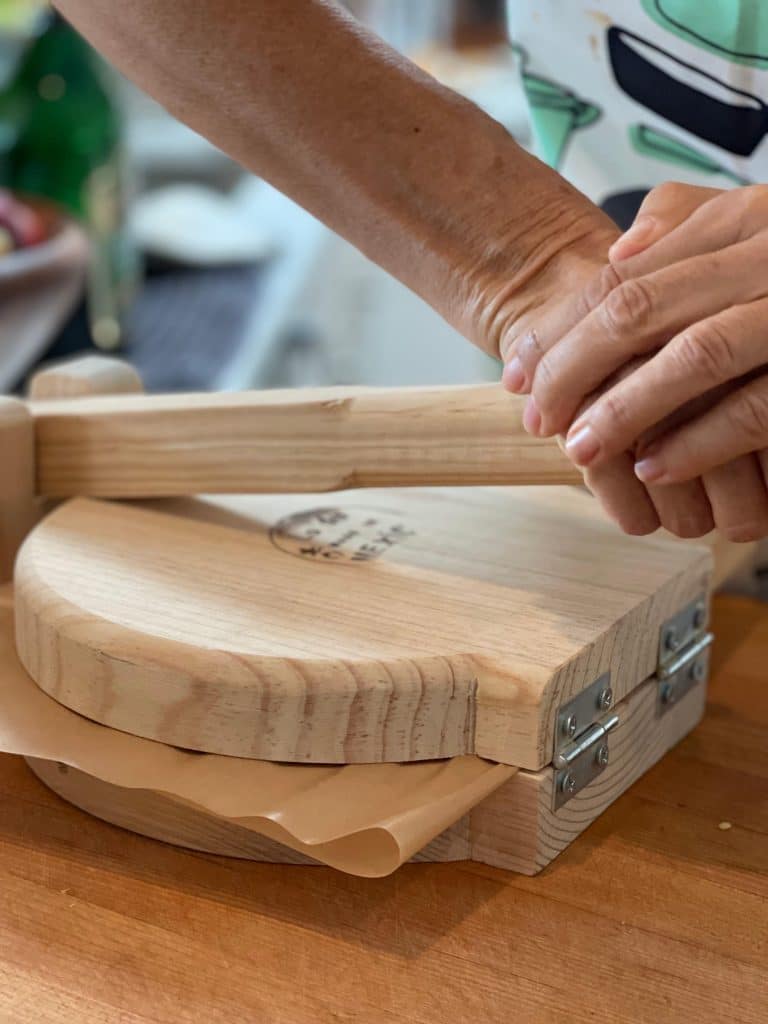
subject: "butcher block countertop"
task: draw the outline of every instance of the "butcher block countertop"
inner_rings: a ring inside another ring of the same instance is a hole
[[[764,1024],[768,1016],[768,607],[740,597],[716,599],[714,672],[708,716],[697,730],[623,797],[539,877],[525,878],[477,865],[408,865],[390,878],[374,881],[348,877],[324,868],[259,865],[177,850],[92,819],[49,793],[15,756],[0,756],[0,1021],[29,1024],[198,1024],[475,1024],[723,1022]]]

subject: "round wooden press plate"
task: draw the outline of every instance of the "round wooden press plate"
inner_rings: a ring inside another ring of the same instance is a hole
[[[651,673],[656,653],[638,631],[676,609],[701,583],[702,556],[663,541],[628,539],[600,519],[593,499],[573,489],[490,489],[361,491],[323,496],[275,495],[133,504],[77,499],[57,507],[27,538],[17,561],[15,584],[17,647],[21,660],[38,685],[62,704],[108,726],[177,746],[209,752],[274,760],[329,763],[419,760],[473,753],[538,769],[550,759],[554,703],[613,665],[616,699]]]

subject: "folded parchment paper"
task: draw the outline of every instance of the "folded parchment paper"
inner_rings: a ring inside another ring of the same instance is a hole
[[[249,828],[309,856],[350,873],[372,877],[390,873],[516,773],[517,769],[468,756],[437,762],[337,766],[291,765],[188,752],[107,728],[75,714],[42,692],[19,664],[14,645],[12,588],[0,587],[0,751],[64,763],[117,786],[159,792]]]

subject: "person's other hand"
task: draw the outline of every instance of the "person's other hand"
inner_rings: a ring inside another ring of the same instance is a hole
[[[545,299],[532,301],[523,315],[510,322],[502,336],[501,354],[505,362],[503,381],[507,389],[520,393],[529,391],[536,365],[549,348],[598,307],[619,282],[607,260],[608,248],[593,232],[578,254],[570,247],[561,259],[550,264],[544,282]],[[634,456],[625,452],[584,471],[585,483],[624,532],[632,534],[649,534],[662,525],[679,536],[694,537],[708,532],[714,524],[708,499],[700,483],[693,482],[676,487],[658,488],[643,486],[634,474]],[[539,423],[535,401],[531,401],[526,411],[526,428],[537,434]]]
[[[761,279],[768,260],[768,187],[758,186],[726,192],[669,184],[650,193],[632,229],[612,247],[609,276],[614,282],[605,299],[573,329],[525,365],[541,434],[568,431],[567,451],[593,474],[628,451],[636,452],[636,474],[654,493],[662,491],[668,499],[698,491],[700,513],[708,501],[711,520],[731,539],[750,540],[768,534],[768,500],[764,471],[768,466],[763,450],[768,443],[768,377],[761,371],[767,361],[761,328],[768,314],[768,284]],[[606,387],[605,383],[630,359],[635,369]]]
[[[613,280],[604,272],[610,244],[618,237],[618,231],[608,223],[596,222],[582,239],[563,248],[522,290],[515,288],[514,315],[507,313],[503,302],[487,304],[498,311],[494,319],[497,323],[499,353],[505,364],[504,383],[509,390],[522,390],[523,380],[510,379],[511,359],[522,344],[535,353],[540,340],[562,337],[598,306],[613,285]],[[626,533],[642,535],[654,532],[662,523],[676,532],[690,532],[685,520],[687,510],[689,523],[693,519],[688,508],[680,517],[680,502],[669,501],[664,494],[657,505],[646,486],[634,474],[634,459],[625,452],[593,469],[585,469],[585,483],[609,514]],[[536,410],[530,405],[526,411],[525,425],[528,430],[536,432]],[[696,525],[703,521],[701,510],[697,509]],[[705,530],[712,528],[704,521]]]

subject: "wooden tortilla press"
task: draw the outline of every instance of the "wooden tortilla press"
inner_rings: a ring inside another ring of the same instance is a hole
[[[30,527],[41,497],[64,499],[29,532],[18,556],[15,579],[17,650],[28,673],[55,700],[106,726],[181,747],[248,758],[309,763],[400,762],[473,754],[522,769],[466,818],[458,854],[533,874],[549,861],[699,720],[704,707],[711,558],[708,549],[656,537],[627,539],[601,517],[594,501],[580,489],[486,485],[574,483],[579,477],[555,444],[531,439],[519,428],[519,403],[494,387],[395,391],[364,389],[150,397],[142,394],[77,397],[53,375],[36,379],[29,404],[4,399],[0,419],[5,480],[15,480],[1,510],[6,554]],[[179,806],[163,795],[131,792],[38,762],[34,770],[64,796],[109,820],[185,845],[265,859],[281,859],[279,847]],[[122,385],[92,370],[82,375],[96,387],[138,386],[128,370]],[[193,500],[198,492],[238,496]]]

